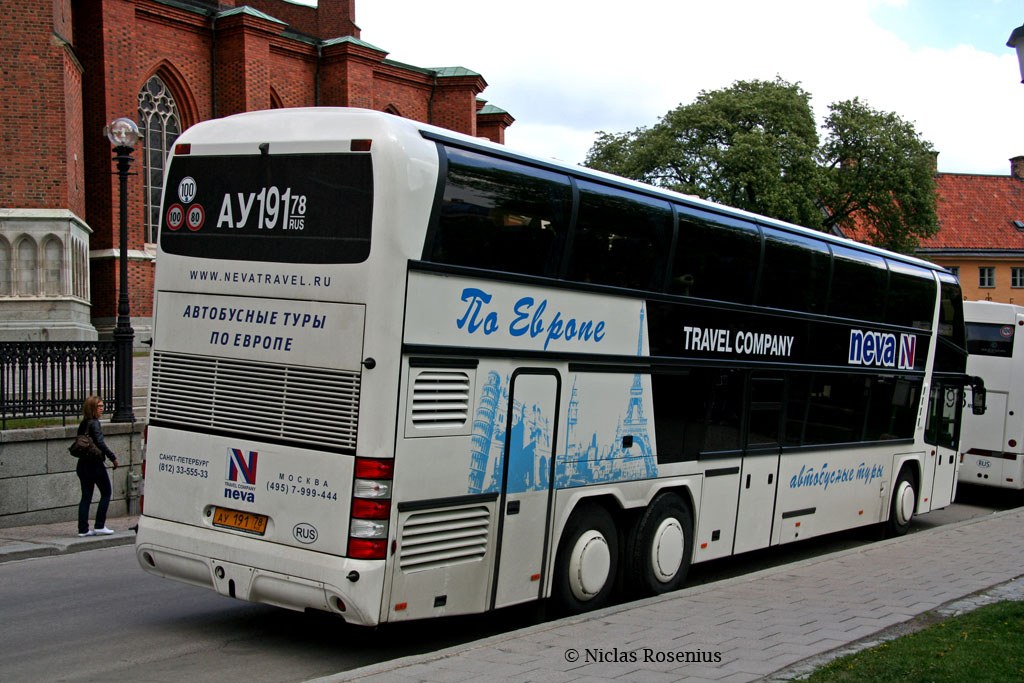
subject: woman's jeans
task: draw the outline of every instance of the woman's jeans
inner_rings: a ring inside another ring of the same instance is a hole
[[[82,496],[79,506],[78,525],[78,533],[85,533],[89,531],[88,517],[93,495],[94,487],[98,488],[100,493],[94,528],[104,528],[108,508],[112,492],[110,481],[104,464],[89,464],[80,461],[76,469],[77,474],[80,480]]]

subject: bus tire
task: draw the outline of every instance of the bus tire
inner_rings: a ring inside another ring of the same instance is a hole
[[[619,546],[616,526],[611,516],[605,508],[597,504],[582,503],[572,514],[562,534],[556,557],[553,596],[557,605],[565,611],[575,614],[600,608],[608,603],[614,590],[618,568]]]
[[[667,492],[659,495],[646,507],[631,529],[627,543],[626,560],[628,564],[628,578],[630,590],[644,596],[656,595],[676,590],[681,587],[687,576],[693,552],[693,520],[689,506],[678,494]]]
[[[889,518],[886,528],[889,536],[902,536],[908,531],[916,509],[917,495],[917,487],[916,478],[909,468],[902,468],[893,490]]]

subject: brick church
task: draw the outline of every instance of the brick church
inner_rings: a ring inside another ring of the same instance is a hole
[[[156,236],[162,175],[167,154],[179,133],[199,121],[253,110],[307,106],[348,106],[375,109],[501,142],[513,117],[478,97],[487,84],[481,75],[460,66],[424,68],[387,59],[387,51],[363,41],[355,19],[355,0],[319,0],[317,9],[282,0],[4,0],[5,29],[0,35],[4,95],[0,115],[3,143],[0,167],[0,340],[72,341],[108,337],[116,322],[120,257],[119,187],[104,126],[120,116],[136,119],[142,134],[129,180],[128,259],[131,315],[137,343],[150,338]]]

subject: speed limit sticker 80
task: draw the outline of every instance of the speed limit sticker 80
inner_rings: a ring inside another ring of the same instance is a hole
[[[199,230],[205,222],[205,212],[202,206],[196,203],[195,205],[189,206],[186,212],[186,222],[189,229],[193,231]]]

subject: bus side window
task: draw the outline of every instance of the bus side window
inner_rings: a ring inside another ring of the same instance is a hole
[[[589,282],[641,290],[661,290],[663,282],[672,229],[672,211],[668,203],[625,191],[580,180],[578,184],[580,195],[579,212],[573,236],[573,245],[566,278],[580,282]]]
[[[557,276],[571,212],[572,190],[567,176],[507,160],[454,148],[446,148],[448,170],[432,249],[425,259],[439,263],[531,275],[553,277]]]
[[[701,458],[715,453],[736,452],[743,448],[742,431],[742,418],[744,395],[744,372],[737,370],[720,370],[710,369],[702,373],[705,380],[704,386],[695,388],[705,394],[705,434],[700,450]]]
[[[656,441],[658,450],[657,461],[662,464],[696,459],[699,451],[703,444],[706,427],[704,423],[705,409],[705,398],[699,377],[700,371],[689,370],[676,374],[652,374],[652,383]]]
[[[943,372],[962,373],[966,372],[968,345],[962,307],[963,296],[959,283],[953,275],[939,274],[940,283],[939,337],[948,343],[937,344],[934,368],[934,372]],[[1013,328],[1012,324],[1009,328],[1011,354]],[[1004,338],[1005,331],[1001,326],[1000,337]]]
[[[936,285],[931,271],[915,266],[892,260],[887,260],[890,272],[885,321],[891,324],[926,330],[932,330],[932,321],[935,309]]]
[[[884,318],[888,273],[884,257],[833,244],[833,266],[832,283],[827,311],[828,315],[874,322],[881,322]],[[857,296],[851,296],[850,292],[856,292]]]
[[[872,377],[871,390],[864,441],[874,441],[913,438],[916,422],[922,383],[920,378],[893,376]]]
[[[747,423],[746,448],[751,449],[777,448],[783,441],[785,397],[786,391],[786,377],[781,374],[772,374],[754,373],[750,378],[749,414]]]
[[[749,222],[696,210],[689,207],[678,206],[678,238],[669,288],[671,294],[747,304],[753,303],[761,255],[761,238],[758,228]]]
[[[863,375],[832,373],[816,373],[812,382],[803,440],[803,445],[825,445],[857,442],[861,440],[865,424],[870,378]]]
[[[652,375],[655,425],[658,452],[657,459],[661,464],[693,460],[713,454],[738,452],[742,447],[741,421],[744,396],[744,372],[737,370],[723,370],[707,368],[693,368],[670,373],[656,373]]]
[[[831,272],[831,255],[826,244],[817,240],[764,226],[764,259],[758,294],[758,305],[775,308],[815,313],[824,313],[828,295]]]
[[[808,414],[812,375],[805,372],[794,372],[789,374],[789,381],[786,399],[786,406],[783,441],[783,446],[798,446],[803,443],[805,426]]]

